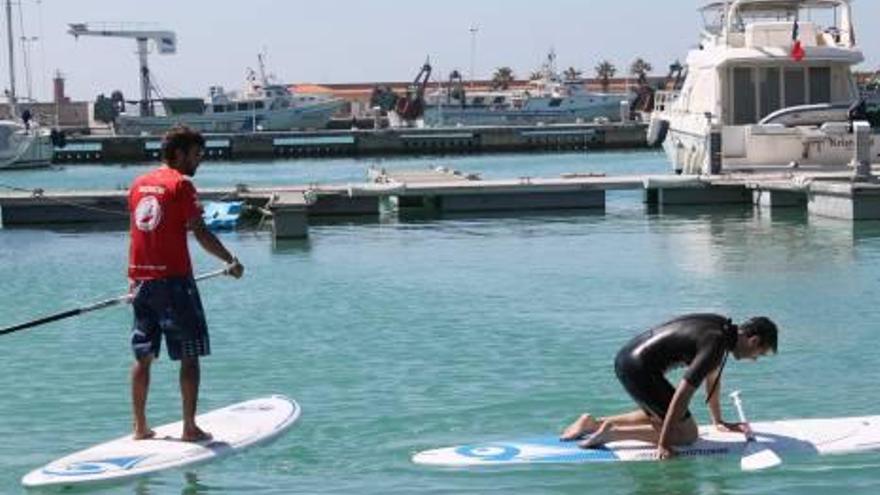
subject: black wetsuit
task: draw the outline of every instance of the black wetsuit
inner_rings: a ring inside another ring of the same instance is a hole
[[[689,314],[677,318],[652,329],[634,338],[618,352],[615,362],[615,371],[623,386],[640,407],[650,415],[663,420],[667,413],[676,388],[663,376],[671,368],[683,365],[688,367],[683,377],[691,386],[698,388],[710,372],[721,365],[727,352],[734,349],[737,339],[737,330],[729,318],[714,314]],[[691,417],[688,410],[684,418]]]

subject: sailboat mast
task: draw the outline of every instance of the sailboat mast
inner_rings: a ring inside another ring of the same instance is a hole
[[[9,77],[10,81],[9,98],[10,108],[13,115],[16,113],[15,73],[14,50],[12,26],[12,7],[11,0],[6,0],[7,41],[9,61]]]

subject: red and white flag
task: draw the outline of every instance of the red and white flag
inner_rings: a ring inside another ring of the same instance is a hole
[[[797,17],[794,22],[792,37],[793,45],[791,51],[791,56],[794,60],[799,62],[803,60],[805,56],[805,51],[801,42],[799,38],[799,25]]]

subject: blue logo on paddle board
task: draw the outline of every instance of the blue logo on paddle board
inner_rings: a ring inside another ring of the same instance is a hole
[[[49,469],[48,467],[43,470],[43,474],[61,476],[83,476],[101,474],[111,471],[130,469],[149,456],[130,456],[78,462],[73,463],[66,466],[60,470]]]
[[[517,448],[512,446],[502,445],[476,445],[474,446],[464,446],[457,448],[455,452],[462,456],[475,458],[487,461],[508,461],[514,459],[521,451]]]

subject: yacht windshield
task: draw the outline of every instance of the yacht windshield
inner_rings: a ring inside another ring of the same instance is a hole
[[[831,26],[838,26],[839,4],[833,1],[811,0],[754,0],[741,3],[735,14],[732,25],[733,32],[744,32],[748,24],[767,22],[792,22],[796,19],[803,21],[812,21],[818,25]],[[727,2],[714,2],[701,9],[705,30],[713,34],[720,34],[724,29],[728,10],[734,2],[732,0]]]

